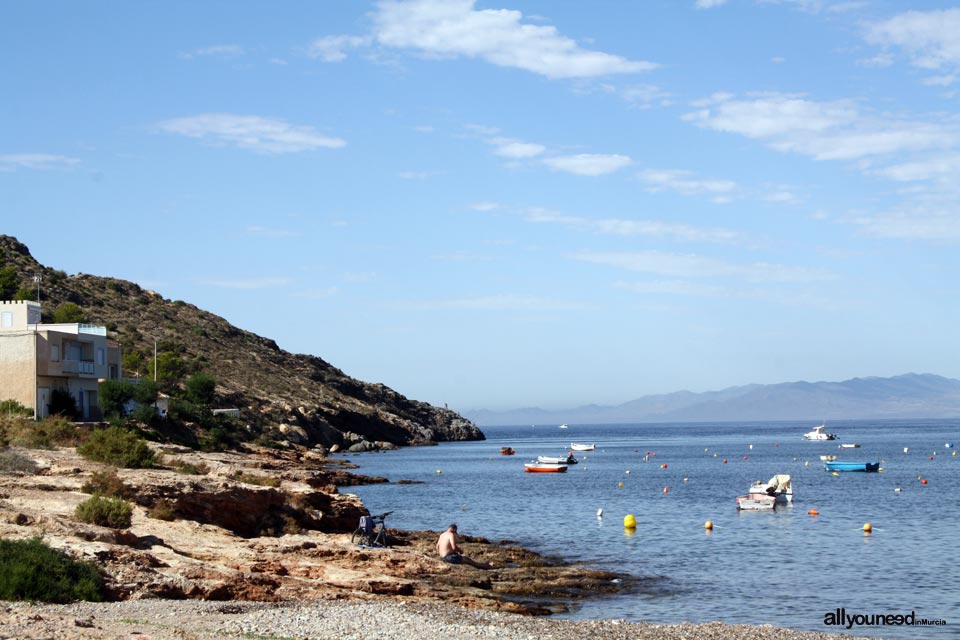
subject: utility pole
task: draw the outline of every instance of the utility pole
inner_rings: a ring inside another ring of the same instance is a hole
[[[37,286],[37,302],[40,303],[41,301],[41,284],[43,277],[39,274],[33,276]]]

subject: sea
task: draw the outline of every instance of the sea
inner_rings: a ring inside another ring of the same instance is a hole
[[[527,425],[482,428],[487,440],[346,456],[365,475],[386,476],[392,483],[344,488],[360,496],[371,513],[393,511],[386,521],[391,528],[441,531],[455,521],[461,533],[509,542],[571,562],[628,574],[631,588],[623,594],[585,600],[560,617],[576,619],[614,618],[661,623],[718,621],[885,638],[960,637],[960,571],[957,558],[960,512],[960,420],[840,421],[826,423],[838,440],[815,442],[801,438],[816,422],[579,425]],[[792,476],[794,504],[763,512],[738,511],[736,501],[756,480],[765,482],[778,473]],[[575,454],[580,461],[565,473],[525,473],[523,464],[541,455],[565,456],[572,443],[595,444],[596,451]],[[827,472],[819,457],[827,453],[841,460],[881,462],[881,472]],[[623,526],[628,514],[636,520],[635,530]],[[500,455],[501,447],[513,447],[515,456]],[[858,443],[860,448],[840,449],[840,443]]]

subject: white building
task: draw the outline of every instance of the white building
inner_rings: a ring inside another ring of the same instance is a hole
[[[0,301],[0,401],[12,399],[34,410],[37,418],[49,416],[51,396],[54,389],[63,389],[73,397],[83,420],[101,420],[102,416],[99,405],[99,382],[104,379],[121,379],[120,344],[107,338],[105,327],[73,323],[41,324],[41,304],[30,301]]]

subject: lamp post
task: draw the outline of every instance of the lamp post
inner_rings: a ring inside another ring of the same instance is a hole
[[[36,283],[37,289],[37,302],[40,303],[41,301],[41,283],[43,278],[42,275],[36,274],[33,278]]]

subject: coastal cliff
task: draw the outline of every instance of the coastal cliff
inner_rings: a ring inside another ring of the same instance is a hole
[[[41,276],[44,321],[50,321],[54,310],[67,303],[78,306],[84,322],[108,327],[108,336],[120,342],[124,355],[142,354],[144,366],[138,371],[128,366],[123,375],[148,374],[147,362],[157,344],[189,372],[201,371],[216,379],[216,402],[219,407],[240,409],[239,424],[247,431],[275,433],[276,438],[298,444],[361,450],[394,446],[420,445],[453,440],[484,440],[484,435],[474,424],[453,411],[407,398],[384,385],[364,382],[351,377],[318,356],[290,353],[278,347],[274,340],[237,328],[224,319],[187,302],[167,299],[130,281],[84,274],[71,275],[37,263],[26,246],[10,236],[0,235],[0,268],[11,282],[9,295],[35,293],[34,276]]]

